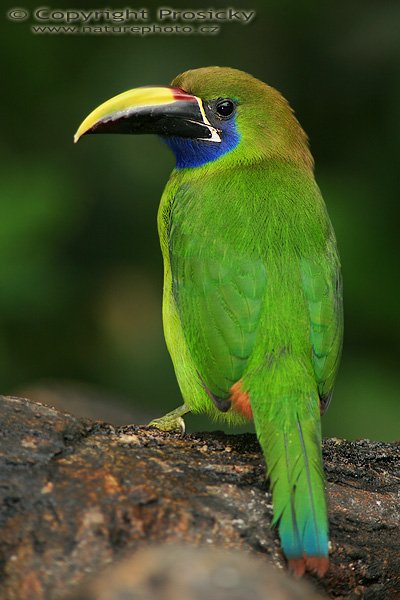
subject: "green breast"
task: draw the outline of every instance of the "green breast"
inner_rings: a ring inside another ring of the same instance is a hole
[[[312,272],[302,278],[302,260],[311,258],[324,262],[323,277],[331,279],[330,260],[326,250],[332,231],[316,184],[288,165],[269,166],[263,168],[243,169],[228,173],[199,170],[175,172],[166,189],[159,214],[159,231],[167,272],[171,278],[172,290],[185,340],[198,375],[211,392],[221,398],[227,397],[231,386],[243,376],[256,350],[260,359],[272,350],[281,351],[280,345],[290,345],[290,340],[298,340],[298,347],[312,358],[312,336],[315,348],[314,358],[319,384],[324,378],[324,369],[320,362],[321,348],[331,354],[333,344],[330,335],[337,335],[337,313],[330,307],[335,301],[334,295],[325,301],[323,313],[329,323],[329,334],[322,343],[317,333],[318,323],[312,325],[309,312],[313,310]],[[289,330],[288,342],[271,339]],[[327,369],[332,369],[332,360],[328,360]],[[271,308],[270,314],[266,314],[266,306]]]

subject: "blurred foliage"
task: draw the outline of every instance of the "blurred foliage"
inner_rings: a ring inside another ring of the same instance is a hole
[[[3,59],[1,162],[0,243],[0,391],[5,394],[43,379],[74,380],[92,384],[137,406],[139,411],[153,417],[176,406],[181,400],[170,361],[163,340],[161,318],[162,268],[156,228],[156,213],[159,198],[174,160],[159,140],[151,137],[109,136],[85,139],[76,148],[71,135],[88,111],[116,93],[139,85],[167,83],[182,70],[213,64],[232,66],[248,71],[277,88],[289,99],[309,136],[317,167],[316,171],[338,238],[344,272],[346,333],[343,360],[333,403],[324,421],[324,435],[399,439],[400,412],[398,371],[400,333],[398,224],[399,220],[400,48],[400,3],[381,1],[322,3],[311,1],[256,0],[250,4],[258,13],[252,25],[225,24],[218,36],[33,35],[28,22],[5,22],[0,42]],[[191,428],[215,427],[201,417],[189,417]],[[207,8],[206,3],[190,2],[191,8]],[[186,7],[182,1],[173,2],[174,7]],[[148,2],[145,7],[154,10],[156,4]],[[94,1],[84,6],[100,8]],[[229,5],[215,1],[215,8]]]

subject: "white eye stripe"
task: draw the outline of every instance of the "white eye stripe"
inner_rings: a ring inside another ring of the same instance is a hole
[[[222,141],[217,129],[216,128],[212,126],[207,117],[204,108],[203,103],[201,99],[197,97],[195,97],[199,107],[202,116],[203,122],[207,127],[211,133],[211,138],[208,138],[203,141],[205,141],[221,143]]]

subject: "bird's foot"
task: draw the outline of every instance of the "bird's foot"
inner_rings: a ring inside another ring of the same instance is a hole
[[[185,404],[168,413],[162,417],[152,420],[149,424],[150,427],[154,427],[162,431],[167,432],[178,432],[184,435],[185,431],[185,423],[183,419],[184,415],[190,412],[190,410]]]
[[[175,432],[185,433],[185,423],[182,417],[171,417],[169,414],[164,416],[153,420],[147,425],[150,427],[154,427],[162,431],[167,432]]]

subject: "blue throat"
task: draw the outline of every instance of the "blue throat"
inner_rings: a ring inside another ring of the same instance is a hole
[[[236,148],[240,140],[240,135],[236,126],[236,118],[229,121],[223,121],[220,127],[222,129],[221,142],[219,143],[200,140],[176,137],[164,137],[162,138],[175,154],[176,160],[176,169],[193,168],[198,167],[214,161]]]

